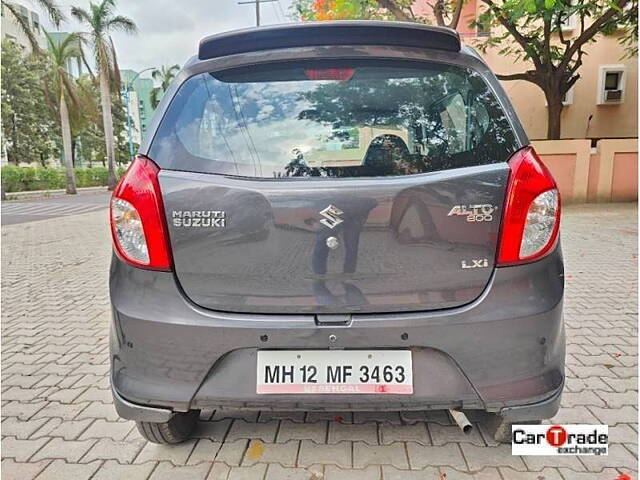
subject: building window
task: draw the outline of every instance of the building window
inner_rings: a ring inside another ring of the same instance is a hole
[[[620,104],[624,102],[624,98],[626,77],[625,65],[603,65],[599,69],[597,96],[597,105],[603,105]]]
[[[566,92],[564,97],[562,101],[563,106],[568,106],[573,104],[574,96],[574,89],[575,85],[574,85]]]
[[[561,19],[561,27],[562,31],[571,31],[577,28],[577,14],[573,13]],[[568,7],[575,7],[575,0],[568,0]]]
[[[38,14],[34,12],[31,12],[32,23],[33,29],[36,33],[39,33],[40,29],[40,25],[39,18]]]
[[[619,88],[620,79],[622,74],[621,72],[607,72],[605,75],[605,90],[614,90]]]
[[[561,22],[561,27],[563,31],[570,31],[574,30],[577,26],[577,17],[575,14],[571,14],[565,19]]]
[[[18,13],[27,24],[29,24],[28,10],[23,6],[19,5],[18,6]]]

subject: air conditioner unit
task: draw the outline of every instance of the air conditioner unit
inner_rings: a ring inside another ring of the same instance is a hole
[[[622,90],[618,89],[616,90],[605,90],[604,94],[605,98],[604,97],[605,103],[618,103],[621,101],[622,97]]]

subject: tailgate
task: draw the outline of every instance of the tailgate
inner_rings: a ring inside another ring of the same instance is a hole
[[[271,313],[323,313],[412,311],[451,308],[471,302],[479,296],[491,278],[508,173],[506,162],[419,175],[366,179],[253,180],[201,173],[161,171],[160,178],[177,279],[188,297],[201,307],[230,312]]]

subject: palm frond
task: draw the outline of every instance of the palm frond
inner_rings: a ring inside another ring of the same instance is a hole
[[[115,56],[115,48],[109,33],[116,30],[132,33],[136,31],[135,23],[128,18],[120,15],[113,15],[115,0],[103,0],[98,3],[89,2],[89,11],[76,7],[72,7],[72,15],[88,27],[88,32],[83,34],[84,44],[89,44],[94,53],[97,67],[107,75],[110,82],[115,81],[116,86],[120,84],[119,75],[117,71],[117,60]]]
[[[101,19],[106,19],[112,16],[113,10],[115,7],[115,0],[104,0],[99,4],[97,6],[96,11]]]
[[[61,41],[59,46],[66,56],[73,57],[81,57],[81,41],[80,36],[76,33],[70,33]]]
[[[79,41],[79,55],[92,81],[95,81],[95,76],[87,60],[85,50],[82,46],[89,46],[89,42],[87,39],[87,34],[85,33],[77,32],[75,33],[78,37]]]
[[[71,9],[71,15],[77,20],[82,23],[91,23],[91,17],[90,13],[86,10],[80,7],[73,6]]]
[[[118,15],[111,18],[106,24],[107,28],[114,31],[121,31],[125,33],[132,34],[136,34],[138,30],[137,31],[137,26],[133,20],[127,17],[120,15]]]
[[[61,9],[54,0],[35,0],[35,2],[41,9],[45,11],[53,24],[57,27],[63,22],[67,20]]]
[[[151,104],[153,109],[157,108],[160,102],[160,98],[163,92],[161,88],[159,87],[154,87],[151,92],[150,98]]]
[[[69,59],[81,57],[81,48],[80,37],[74,33],[69,34],[60,41],[56,41],[53,36],[46,32],[45,35],[48,45],[48,53],[49,59],[57,68],[65,68]]]
[[[65,74],[61,76],[61,81],[62,79],[64,89],[71,101],[71,105],[70,105],[72,109],[76,110],[79,104],[79,99],[77,93],[77,87],[75,82],[65,71]]]
[[[168,68],[165,74],[165,77],[163,81],[162,88],[166,91],[175,77],[177,72],[180,68],[179,65],[175,64]]]
[[[113,69],[113,61],[110,46],[106,43],[104,39],[100,38],[101,39],[94,40],[94,48],[96,59],[96,63],[97,67],[100,72],[104,72],[108,78],[111,78]]]
[[[58,42],[49,33],[45,33],[48,44],[48,59],[50,67],[48,76],[53,82],[61,96],[67,96],[70,101],[70,105],[73,109],[78,103],[75,82],[67,70],[69,60],[78,58],[80,54],[80,37],[76,34],[70,34]]]
[[[53,51],[56,47],[57,46],[54,41],[53,37],[48,33],[50,32],[45,32],[45,38],[46,38],[49,50],[49,51]]]
[[[83,49],[81,49],[81,59],[83,64],[87,70],[88,74],[92,81],[96,81],[96,76],[88,63],[86,56]]]
[[[152,78],[156,81],[160,81],[160,90],[163,92],[168,88],[180,67],[179,65],[175,64],[170,66],[163,66],[159,69],[155,68],[152,72]]]

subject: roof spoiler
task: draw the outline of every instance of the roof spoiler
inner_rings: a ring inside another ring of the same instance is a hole
[[[203,60],[236,54],[275,49],[312,46],[355,45],[374,45],[424,48],[456,52],[461,50],[460,38],[455,30],[443,27],[429,26],[417,23],[377,21],[328,21],[326,22],[305,22],[237,30],[206,37],[200,41],[198,59]]]

